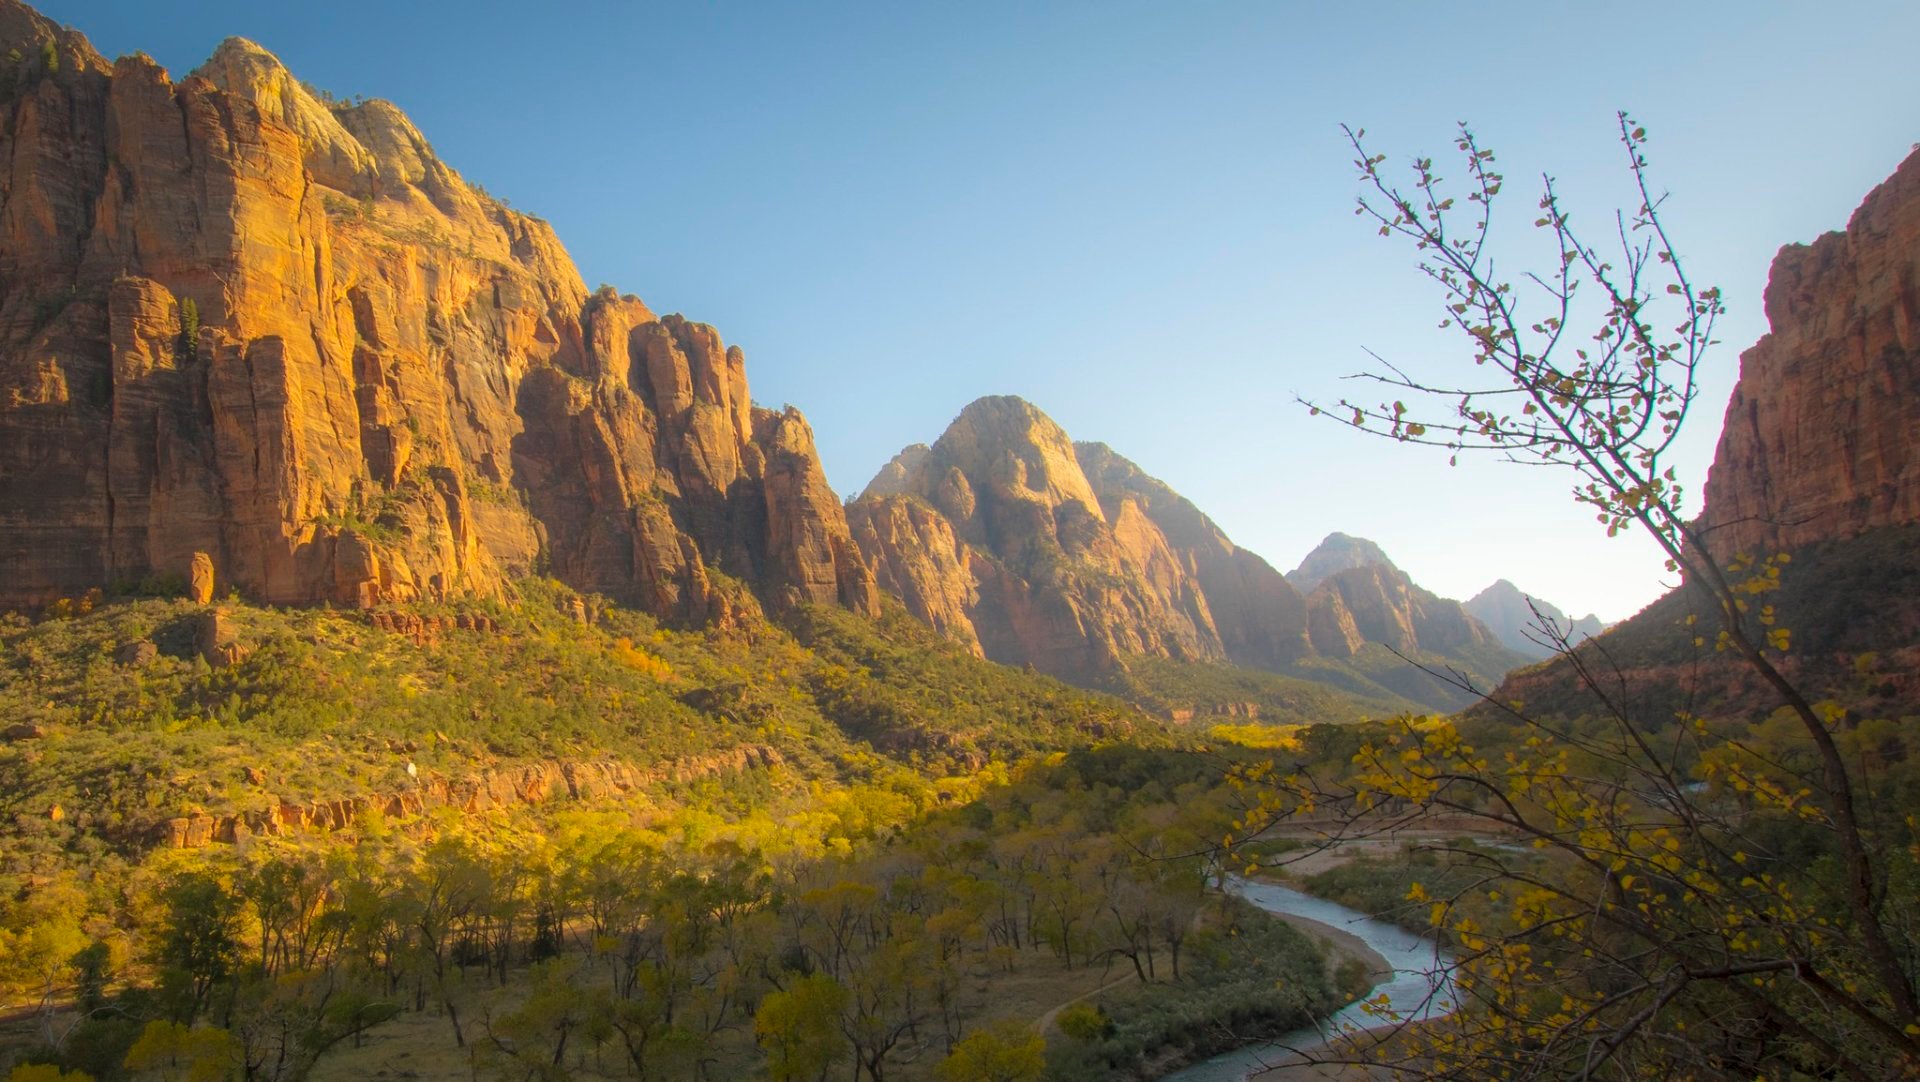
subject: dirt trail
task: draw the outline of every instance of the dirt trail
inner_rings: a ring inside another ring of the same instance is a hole
[[[1056,1005],[1039,1017],[1035,1024],[1035,1031],[1044,1037],[1053,1025],[1057,1017],[1063,1010],[1091,997],[1098,995],[1135,979],[1135,974],[1130,971],[1125,973],[1119,978],[1064,1002]]]

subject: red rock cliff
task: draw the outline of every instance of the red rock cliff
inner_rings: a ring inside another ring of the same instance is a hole
[[[1920,306],[1920,153],[1916,153],[1867,197],[1844,231],[1781,249],[1773,265],[1764,301],[1771,331],[1741,357],[1741,370],[1704,495],[1707,544],[1717,557],[1792,549],[1812,542],[1851,537],[1871,528],[1920,522]]]
[[[143,55],[106,63],[85,40],[10,0],[0,0],[0,568],[0,607],[27,605],[154,573],[185,575],[196,551],[211,554],[220,580],[263,602],[369,604],[433,594],[494,592],[504,576],[544,566],[576,587],[609,593],[664,615],[700,620],[716,606],[707,570],[716,567],[788,599],[836,600],[870,610],[873,584],[855,557],[841,507],[825,484],[803,420],[752,408],[741,355],[708,326],[654,314],[637,298],[589,292],[551,228],[464,183],[392,104],[322,101],[257,45],[229,39],[201,70],[178,82]]]

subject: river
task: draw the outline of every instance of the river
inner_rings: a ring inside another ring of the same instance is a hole
[[[1393,971],[1392,978],[1376,986],[1367,998],[1386,995],[1390,1009],[1415,1020],[1438,1017],[1452,1009],[1443,994],[1437,994],[1442,979],[1433,974],[1442,960],[1433,942],[1394,925],[1379,921],[1346,907],[1278,885],[1228,877],[1225,888],[1268,912],[1297,916],[1350,933],[1383,958]],[[1271,1042],[1259,1042],[1212,1057],[1163,1077],[1162,1082],[1240,1082],[1293,1058],[1290,1049],[1323,1045],[1331,1034],[1372,1028],[1382,1022],[1356,1002],[1332,1015],[1323,1026],[1303,1028]]]

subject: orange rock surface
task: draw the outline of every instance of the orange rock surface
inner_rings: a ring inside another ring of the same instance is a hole
[[[321,101],[258,45],[230,38],[200,70],[178,81],[141,54],[107,63],[86,41],[12,0],[0,0],[0,53],[22,56],[0,88],[0,567],[0,607],[25,606],[156,573],[180,576],[204,552],[218,581],[254,601],[369,606],[427,596],[496,593],[504,577],[544,566],[576,588],[607,593],[665,616],[701,621],[721,613],[707,571],[715,567],[786,600],[837,600],[871,610],[874,595],[801,418],[752,408],[742,354],[712,329],[605,290],[590,294],[552,229],[463,181],[392,104]]]
[[[883,468],[848,513],[855,539],[883,588],[901,598],[915,615],[994,660],[1025,665],[1075,680],[1096,680],[1135,655],[1234,662],[1272,668],[1308,654],[1304,602],[1282,577],[1260,558],[1237,548],[1192,504],[1101,444],[1076,444],[1044,413],[1017,397],[988,397],[970,404],[932,447],[912,446]]]

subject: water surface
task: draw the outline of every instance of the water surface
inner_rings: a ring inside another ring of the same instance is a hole
[[[1394,971],[1391,978],[1376,986],[1362,1002],[1385,994],[1389,1008],[1414,1021],[1442,1016],[1452,1009],[1437,971],[1442,959],[1433,941],[1338,904],[1274,884],[1227,877],[1225,889],[1270,912],[1303,917],[1351,933],[1384,958]],[[1163,1077],[1163,1082],[1237,1082],[1290,1059],[1291,1051],[1322,1044],[1333,1034],[1378,1026],[1386,1019],[1366,1012],[1358,1001],[1333,1014],[1323,1025],[1302,1028],[1272,1041],[1259,1042],[1212,1057]]]

